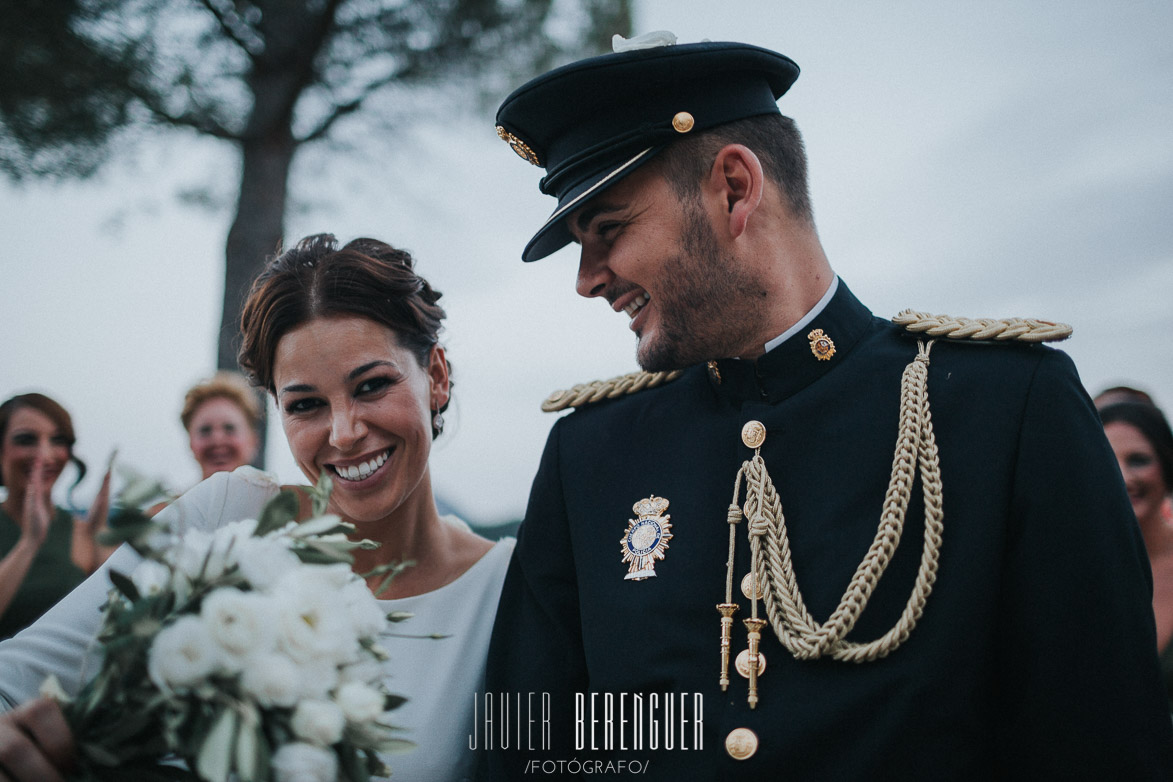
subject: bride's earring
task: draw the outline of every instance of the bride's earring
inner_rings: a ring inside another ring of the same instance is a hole
[[[434,437],[442,433],[444,425],[444,419],[442,414],[438,410],[433,412],[432,425]]]

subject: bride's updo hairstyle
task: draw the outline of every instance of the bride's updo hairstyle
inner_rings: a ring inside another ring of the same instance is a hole
[[[296,245],[271,260],[252,285],[241,316],[242,343],[238,355],[239,364],[254,384],[275,394],[273,364],[278,343],[286,333],[315,318],[334,316],[362,316],[387,327],[397,335],[400,345],[411,352],[426,370],[431,349],[437,343],[445,311],[436,303],[442,295],[414,271],[412,255],[375,239],[358,238],[340,247],[332,234],[317,234],[303,238]]]

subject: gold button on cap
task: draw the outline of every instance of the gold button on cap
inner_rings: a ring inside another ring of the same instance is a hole
[[[764,426],[760,421],[752,420],[744,424],[741,435],[744,444],[751,449],[755,449],[761,446],[766,436],[766,430]]]
[[[695,124],[694,117],[689,112],[681,111],[674,115],[672,122],[673,128],[680,133],[686,133],[692,130]]]
[[[729,733],[725,741],[725,747],[728,754],[735,760],[746,760],[755,754],[759,745],[759,741],[755,732],[748,728],[736,728]]]
[[[753,591],[755,586],[758,586],[756,596],[759,599],[765,597],[761,590],[760,585],[756,584],[753,573],[747,573],[742,580],[740,586],[741,591],[746,598],[753,599],[755,595]]]
[[[745,649],[740,652],[735,660],[735,667],[739,674],[748,679],[750,674],[749,655],[749,650]],[[758,656],[758,675],[760,676],[765,672],[766,666],[766,659],[765,654],[759,651]]]

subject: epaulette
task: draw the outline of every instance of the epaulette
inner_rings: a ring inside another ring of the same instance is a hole
[[[894,316],[893,322],[914,333],[923,333],[929,336],[960,340],[989,341],[1019,341],[1032,343],[1058,341],[1068,338],[1072,333],[1072,327],[1066,324],[1034,319],[1016,318],[995,319],[987,318],[974,319],[930,314],[907,309]]]
[[[683,369],[663,372],[654,372],[638,371],[615,377],[608,380],[596,381],[575,385],[571,389],[555,391],[542,403],[541,409],[545,412],[557,412],[565,409],[578,407],[605,399],[613,399],[667,383],[682,375]]]

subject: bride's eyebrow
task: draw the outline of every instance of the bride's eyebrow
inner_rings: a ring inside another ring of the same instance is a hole
[[[351,371],[347,376],[347,380],[354,380],[373,369],[384,366],[396,369],[397,367],[393,362],[386,360],[376,360],[360,366]]]
[[[365,374],[373,369],[381,367],[388,367],[392,369],[398,369],[398,367],[394,362],[386,360],[377,360],[362,365],[350,371],[346,376],[346,381],[352,381]],[[317,389],[313,385],[304,383],[297,383],[284,386],[279,393],[294,393],[311,392]]]

